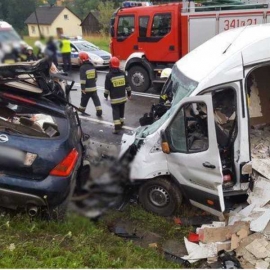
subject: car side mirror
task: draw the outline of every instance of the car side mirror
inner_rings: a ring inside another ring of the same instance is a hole
[[[169,154],[170,152],[170,150],[169,143],[168,143],[166,134],[164,130],[161,130],[161,144],[162,150],[165,154]]]
[[[75,52],[77,51],[73,48],[72,47],[71,52],[75,53],[73,52]]]

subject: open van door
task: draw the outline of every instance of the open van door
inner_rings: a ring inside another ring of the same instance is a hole
[[[222,185],[223,181],[222,168],[216,135],[216,131],[212,100],[212,95],[205,95],[203,96],[190,97],[182,99],[181,105],[175,114],[172,120],[164,131],[162,138],[163,142],[167,142],[169,146],[169,151],[167,158],[168,168],[172,176],[180,183],[182,192],[189,200],[191,204],[206,211],[218,216],[223,216],[222,213],[225,209]]]

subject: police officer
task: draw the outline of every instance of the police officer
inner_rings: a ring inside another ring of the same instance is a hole
[[[71,43],[69,39],[67,37],[63,36],[60,38],[62,38],[60,42],[60,48],[62,56],[62,59],[64,67],[64,71],[70,71],[71,69]]]
[[[131,96],[131,88],[129,87],[127,79],[124,72],[120,70],[119,65],[120,67],[120,60],[116,57],[112,57],[110,61],[110,71],[106,76],[104,97],[107,99],[110,94],[112,110],[114,125],[114,129],[113,133],[118,134],[124,123],[124,116],[125,104],[127,100],[126,92],[129,100]]]
[[[102,109],[100,101],[98,96],[97,93],[96,83],[97,75],[95,68],[91,62],[90,61],[89,55],[85,52],[80,52],[79,54],[80,64],[81,62],[80,71],[81,91],[82,91],[81,96],[80,111],[85,112],[89,100],[91,97],[93,101],[96,109],[96,115],[100,117],[102,114]]]

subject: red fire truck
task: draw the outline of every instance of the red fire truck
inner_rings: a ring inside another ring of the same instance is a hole
[[[160,78],[160,74],[163,68],[172,67],[174,63],[190,51],[219,33],[234,28],[250,25],[266,23],[270,23],[270,9],[268,4],[240,3],[242,4],[211,6],[205,5],[198,7],[192,2],[182,2],[159,5],[131,7],[123,7],[118,9],[114,14],[111,20],[111,42],[110,47],[112,55],[116,56],[124,63],[123,67],[127,73],[130,84],[133,90],[141,92],[147,91],[152,85],[163,82]]]

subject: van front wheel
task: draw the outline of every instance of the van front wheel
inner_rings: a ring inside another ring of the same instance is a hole
[[[156,179],[148,180],[140,187],[139,194],[139,200],[143,207],[148,211],[163,216],[170,216],[179,210],[180,206],[181,206],[183,197],[180,191],[176,185],[165,178],[158,178]]]

